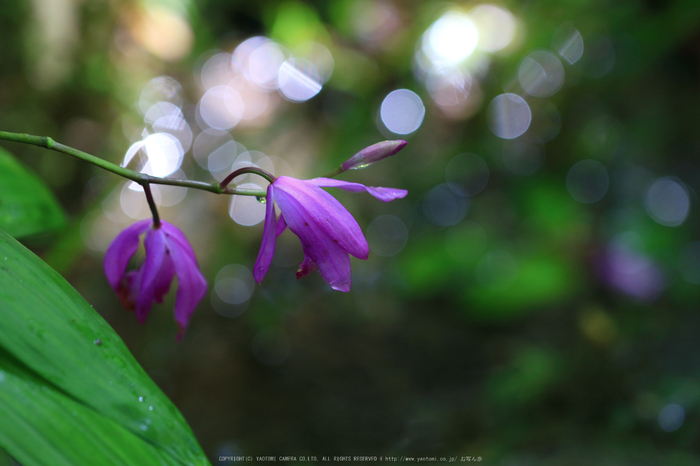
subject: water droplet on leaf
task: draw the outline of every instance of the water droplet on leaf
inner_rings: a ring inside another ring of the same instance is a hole
[[[256,200],[260,203],[262,204],[266,204],[267,201],[265,196],[256,196]]]

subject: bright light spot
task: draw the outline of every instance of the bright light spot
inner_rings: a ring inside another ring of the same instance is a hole
[[[668,404],[659,412],[658,419],[659,426],[666,432],[673,432],[680,428],[684,422],[685,416],[685,412],[684,408],[677,404]]]
[[[159,199],[158,205],[167,207],[179,204],[186,196],[188,189],[179,186],[161,185],[152,184],[151,187],[154,198],[158,197]],[[187,177],[182,170],[178,170],[172,174],[172,178],[187,179]]]
[[[148,5],[137,13],[130,25],[132,36],[143,48],[165,61],[175,61],[184,57],[190,52],[194,39],[194,35],[188,21],[178,13],[169,8],[157,5]]]
[[[227,84],[234,76],[231,67],[231,55],[223,52],[222,53],[218,53],[208,58],[202,67],[199,75],[201,82],[203,88],[208,90],[214,87]]]
[[[244,110],[241,118],[248,121],[253,120],[265,114],[270,110],[270,103],[271,99],[269,94],[255,86],[241,76],[238,76],[229,83],[229,86],[236,90],[239,94],[243,101],[243,105]]]
[[[526,132],[530,124],[532,115],[528,104],[523,98],[515,94],[509,93],[496,96],[489,105],[487,111],[489,127],[496,136],[505,139],[513,139]]]
[[[253,339],[252,344],[252,351],[258,360],[264,364],[271,365],[275,365],[280,364],[288,358],[291,348],[291,344],[288,337],[282,330],[267,328],[258,332]]]
[[[167,133],[156,133],[148,136],[145,140],[144,150],[147,158],[147,163],[142,167],[142,172],[153,176],[162,177],[168,176],[177,170],[180,166],[183,159],[184,151],[178,139]]]
[[[388,257],[394,256],[403,250],[408,240],[408,231],[403,221],[399,218],[393,215],[380,215],[371,222],[367,229],[367,238],[371,251],[379,256]]]
[[[651,185],[646,194],[645,203],[648,214],[659,224],[667,226],[680,226],[686,219],[690,209],[690,199],[686,188],[680,181],[673,177],[665,177],[657,180]]]
[[[538,171],[544,163],[545,157],[545,150],[544,145],[526,136],[522,136],[517,138],[504,141],[502,148],[502,159],[505,166],[509,171],[517,175],[524,176],[532,175]]]
[[[441,226],[450,226],[458,223],[466,216],[469,206],[468,198],[454,194],[454,193],[447,184],[441,184],[430,190],[423,201],[423,209],[426,216],[432,223]]]
[[[283,63],[279,69],[278,78],[278,84],[279,92],[290,101],[301,102],[308,100],[320,92],[322,87],[318,77],[308,62],[296,59],[297,60],[288,60]]]
[[[521,63],[519,70],[519,80],[524,90],[529,94],[536,97],[548,97],[554,94],[562,87],[564,80],[564,70],[560,61],[551,53],[544,51],[535,51],[527,56]]]
[[[195,140],[192,148],[194,157],[199,166],[205,170],[209,170],[209,156],[229,142],[233,140],[232,136],[227,132],[209,128],[200,133]]]
[[[486,187],[489,177],[489,169],[485,161],[479,155],[467,153],[454,156],[447,165],[445,171],[447,184],[454,193],[463,196],[472,196],[479,193]]]
[[[604,197],[608,190],[609,184],[609,176],[605,167],[598,161],[591,159],[586,159],[578,162],[572,166],[567,175],[567,189],[572,197],[577,201],[583,203],[594,203],[599,201]]]
[[[215,293],[212,293],[212,303],[217,313],[225,317],[234,317],[243,313],[246,309],[255,288],[255,283],[254,278],[250,270],[244,266],[239,264],[229,264],[221,269],[216,276],[214,288]]]
[[[170,102],[164,101],[159,101],[150,106],[146,111],[144,115],[144,121],[147,123],[152,124],[156,121],[164,117],[169,117],[184,118],[180,107]]]
[[[518,275],[518,264],[515,258],[509,253],[503,250],[495,250],[487,253],[479,260],[476,266],[476,277],[478,282],[483,286],[502,290],[508,288],[516,279]]]
[[[170,175],[180,167],[183,159],[184,151],[178,139],[172,135],[167,133],[156,133],[146,137],[145,139],[134,144],[129,148],[125,156],[122,166],[127,166],[134,156],[140,151],[145,152],[146,162],[141,169],[141,172],[154,176],[163,177]]]
[[[687,282],[694,284],[700,284],[700,241],[696,241],[687,244],[682,248],[679,260],[678,268],[681,275]]]
[[[380,118],[389,131],[398,134],[409,134],[417,130],[422,124],[425,113],[425,108],[419,96],[410,90],[404,89],[401,89],[390,92],[382,103],[380,111]]]
[[[237,92],[232,88],[228,86],[215,86],[207,91],[200,100],[198,108],[204,122],[211,128],[222,130],[229,130],[239,123],[243,114],[244,108],[243,101]]]
[[[313,69],[314,74],[318,79],[320,83],[326,83],[332,74],[334,66],[334,61],[332,55],[328,49],[320,43],[312,42],[307,42],[294,49],[294,56],[300,59],[307,61]]]
[[[182,117],[175,115],[164,116],[155,121],[152,126],[155,131],[161,133],[168,133],[175,137],[180,143],[182,147],[183,153],[188,151],[192,145],[193,134],[189,124]]]
[[[262,45],[270,41],[268,38],[261,36],[254,36],[244,41],[237,46],[230,58],[231,60],[230,66],[236,73],[245,73],[248,60],[252,52]]]
[[[564,23],[554,31],[552,43],[553,47],[566,62],[571,65],[577,62],[581,57],[584,51],[584,43],[581,34],[573,25],[573,23]]]
[[[463,13],[453,11],[446,13],[427,30],[423,37],[422,47],[425,54],[433,61],[449,64],[456,64],[467,58],[474,50],[479,39],[478,31],[469,16]]]
[[[442,66],[440,67],[433,67],[428,73],[425,84],[428,91],[435,102],[441,106],[454,106],[462,104],[466,101],[469,95],[472,84],[472,79],[469,74],[458,69],[459,68]]]
[[[159,76],[151,80],[143,89],[140,95],[138,104],[140,109],[144,114],[155,104],[163,101],[172,103],[177,107],[181,107],[184,101],[183,95],[183,90],[179,82],[173,78],[168,76]]]
[[[238,152],[238,143],[232,140],[230,140],[220,147],[210,153],[208,160],[207,168],[211,173],[215,173],[223,171],[232,171],[231,168]]]
[[[261,222],[265,218],[266,205],[260,202],[253,196],[234,195],[230,205],[229,213],[232,219],[237,223],[244,226],[252,226]],[[237,187],[243,188],[261,190],[261,187],[252,183],[243,183]]]
[[[136,220],[140,220],[150,217],[151,213],[145,196],[141,187],[132,182],[128,182],[122,187],[120,197],[120,205],[124,213],[129,217]],[[151,190],[156,204],[160,204],[160,195],[157,190]]]
[[[252,83],[266,90],[272,90],[277,89],[278,83],[278,76],[280,68],[287,58],[287,53],[277,44],[270,40],[266,40],[251,51],[248,55],[243,68],[245,77]]]
[[[470,12],[470,16],[476,26],[478,33],[478,40],[477,47],[481,50],[492,53],[500,50],[509,45],[515,36],[516,28],[516,23],[514,17],[507,9],[491,4],[484,4],[476,7]]]

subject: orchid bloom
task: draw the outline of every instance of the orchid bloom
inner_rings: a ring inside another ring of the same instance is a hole
[[[169,289],[175,274],[179,279],[174,314],[180,328],[178,339],[182,338],[191,316],[206,292],[207,284],[199,270],[193,249],[182,232],[171,224],[160,220],[160,226],[155,226],[150,218],[129,226],[117,236],[106,251],[104,265],[105,274],[110,285],[117,294],[124,307],[128,310],[134,310],[138,321],[144,324],[154,301],[161,303]],[[141,267],[134,271],[126,272],[127,264],[138,248],[140,235],[144,233],[145,259]]]
[[[317,267],[322,277],[333,289],[349,292],[351,284],[351,272],[349,254],[363,260],[368,258],[369,250],[367,242],[357,222],[347,210],[332,196],[321,188],[326,187],[335,187],[352,192],[367,192],[378,199],[387,202],[407,196],[407,190],[378,187],[367,187],[361,184],[325,178],[302,180],[284,176],[280,176],[267,187],[267,205],[262,243],[254,268],[254,277],[259,284],[268,271],[274,254],[276,239],[287,227],[301,240],[304,255],[304,259],[296,273],[297,279],[307,275]],[[280,218],[276,219],[274,201],[278,204],[281,213]]]

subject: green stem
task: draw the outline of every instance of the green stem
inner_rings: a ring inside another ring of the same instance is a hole
[[[225,178],[219,185],[220,189],[226,189],[227,185],[235,178],[243,174],[249,173],[256,174],[264,178],[271,184],[275,182],[276,177],[264,170],[257,167],[244,167],[234,171]]]
[[[343,167],[339,167],[334,170],[323,176],[323,177],[328,178],[333,178],[338,175],[346,171],[341,168]]]
[[[38,146],[59,152],[87,162],[144,186],[148,184],[156,184],[176,186],[197,189],[211,192],[217,194],[232,194],[262,197],[266,196],[266,191],[233,187],[221,187],[216,183],[207,183],[191,180],[167,178],[162,178],[140,173],[112,163],[77,149],[56,142],[50,137],[0,131],[0,140],[5,140]]]

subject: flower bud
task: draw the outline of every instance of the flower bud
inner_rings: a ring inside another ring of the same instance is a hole
[[[400,151],[408,142],[401,140],[388,140],[372,145],[361,150],[341,165],[342,171],[363,168],[369,165],[385,158],[393,155]]]

